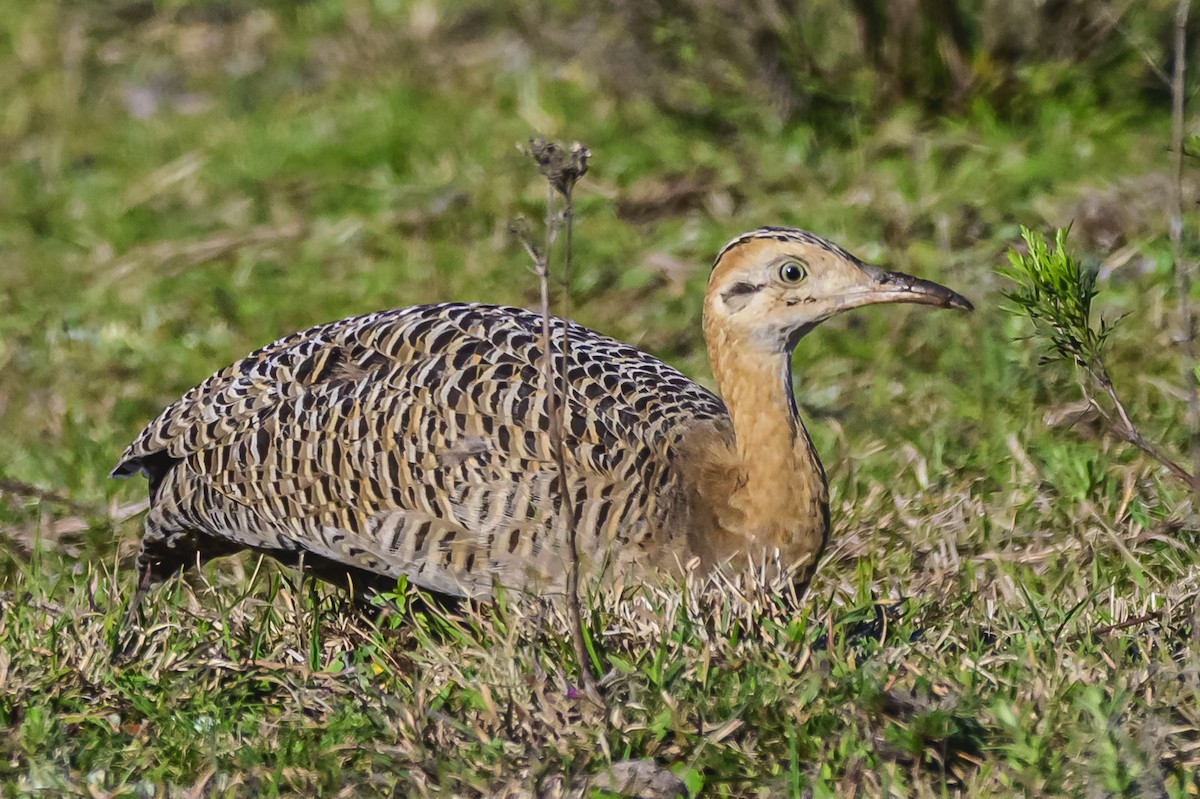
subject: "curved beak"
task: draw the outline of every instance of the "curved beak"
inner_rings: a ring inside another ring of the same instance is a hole
[[[852,290],[834,299],[835,313],[871,304],[892,303],[915,303],[971,311],[975,310],[973,304],[963,296],[942,285],[903,273],[889,271],[865,264],[857,264],[864,278]]]

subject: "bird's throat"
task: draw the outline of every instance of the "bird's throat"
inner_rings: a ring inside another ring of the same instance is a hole
[[[748,353],[744,350],[729,358],[713,352],[713,371],[731,417],[735,440],[735,460],[739,477],[728,499],[730,513],[724,516],[740,529],[727,531],[744,541],[749,554],[756,559],[777,549],[786,565],[800,565],[810,572],[824,544],[828,523],[828,496],[824,472],[796,408],[791,385],[790,354],[776,352]]]

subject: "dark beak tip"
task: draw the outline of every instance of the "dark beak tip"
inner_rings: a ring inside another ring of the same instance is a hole
[[[974,305],[962,295],[943,285],[899,272],[890,272],[874,267],[863,267],[875,282],[901,295],[918,295],[920,299],[913,299],[909,301],[969,312],[974,311]]]
[[[961,295],[957,294],[953,294],[949,299],[947,303],[947,307],[973,313],[975,309],[973,304],[967,299]]]

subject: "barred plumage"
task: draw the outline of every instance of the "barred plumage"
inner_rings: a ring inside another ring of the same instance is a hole
[[[306,566],[331,579],[370,584],[399,578],[447,594],[481,598],[498,585],[543,593],[561,592],[567,570],[566,524],[551,441],[540,314],[511,307],[452,303],[380,312],[321,325],[276,341],[204,381],[162,412],[126,450],[113,474],[121,477],[143,471],[150,477],[152,501],[138,562],[143,586],[213,556],[249,547]],[[779,248],[828,258],[832,269],[871,270],[812,234],[771,228],[741,237],[720,253],[706,301],[706,333],[719,386],[749,421],[708,391],[650,355],[571,323],[565,385],[569,414],[564,438],[582,569],[592,578],[636,568],[676,571],[696,556],[709,568],[738,555],[754,558],[771,549],[801,567],[800,580],[810,574],[828,530],[827,494],[819,462],[793,412],[786,350],[767,344],[767,366],[755,342],[738,342],[737,306],[768,285],[745,282],[746,259],[755,275]],[[758,457],[773,469],[793,469],[798,481],[782,498],[761,490]],[[772,368],[774,387],[764,393],[751,389]],[[942,304],[960,304],[943,294],[925,293]],[[553,339],[558,342],[563,322],[555,319]]]
[[[554,591],[566,570],[559,545],[562,525],[542,368],[541,316],[525,310],[484,305],[442,304],[377,313],[326,324],[279,340],[206,380],[164,411],[127,450],[114,474],[125,475],[147,467],[157,483],[142,556],[157,581],[195,556],[172,537],[188,531],[211,531],[240,545],[271,552],[308,552],[319,558],[449,593],[474,595],[491,591],[493,578],[521,574],[520,583]],[[644,549],[670,512],[672,448],[688,423],[723,420],[725,408],[715,396],[646,354],[571,323],[568,373],[570,420],[564,437],[584,552]],[[155,475],[155,458],[172,460],[162,476]]]

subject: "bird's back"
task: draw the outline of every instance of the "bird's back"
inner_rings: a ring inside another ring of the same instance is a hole
[[[138,567],[151,582],[204,558],[245,547],[350,573],[399,578],[445,594],[486,595],[497,582],[515,590],[559,591],[566,572],[565,518],[550,434],[551,418],[543,374],[542,317],[526,310],[475,304],[442,304],[387,311],[326,324],[280,339],[200,383],[150,423],[123,455],[113,474],[121,476],[144,470],[151,479],[152,504]],[[564,437],[568,480],[580,548],[591,568],[659,558],[677,545],[665,538],[681,534],[669,521],[679,510],[678,472],[673,463],[679,438],[697,422],[723,423],[727,412],[719,399],[669,366],[631,347],[570,323],[567,371],[568,418]],[[561,340],[562,322],[554,319],[553,340]]]

